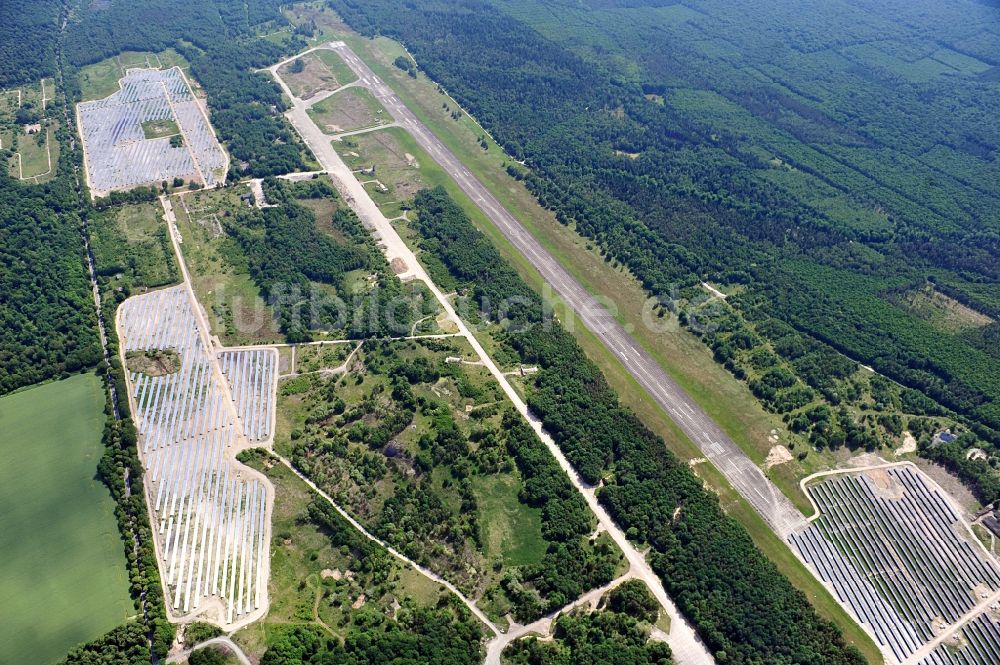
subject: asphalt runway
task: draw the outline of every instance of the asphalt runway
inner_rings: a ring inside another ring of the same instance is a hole
[[[790,501],[638,343],[604,307],[582,287],[464,166],[456,156],[410,111],[387,85],[345,44],[335,42],[331,46],[359,76],[358,85],[368,88],[392,116],[451,177],[537,270],[587,327],[596,335],[689,438],[696,444],[706,458],[719,469],[738,492],[748,501],[783,540],[793,531],[806,526],[806,520]]]

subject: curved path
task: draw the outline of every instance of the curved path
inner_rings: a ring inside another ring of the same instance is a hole
[[[170,663],[178,663],[185,662],[192,652],[208,646],[217,645],[223,646],[233,653],[242,665],[253,665],[252,663],[239,646],[227,636],[218,636],[204,641],[186,650],[170,655],[165,662]]]
[[[363,222],[373,230],[389,262],[398,259],[407,267],[398,277],[421,280],[434,295],[458,330],[458,334],[465,337],[484,365],[495,378],[506,395],[536,433],[584,498],[599,522],[622,551],[634,575],[645,582],[672,622],[668,640],[676,661],[681,665],[701,665],[715,662],[708,650],[667,594],[660,579],[652,570],[645,558],[625,536],[623,532],[598,502],[594,488],[583,481],[570,464],[552,438],[545,432],[539,419],[529,412],[526,404],[453,308],[450,302],[435,284],[363,187],[333,148],[330,137],[325,135],[307,114],[307,102],[297,99],[277,73],[278,67],[295,57],[267,68],[294,104],[286,115],[321,165],[325,169],[344,198]],[[370,71],[360,78],[363,83],[370,86],[374,76]],[[396,109],[389,112],[399,121]]]

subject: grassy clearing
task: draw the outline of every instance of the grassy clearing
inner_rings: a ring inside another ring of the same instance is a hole
[[[358,80],[358,76],[354,72],[334,51],[326,49],[322,49],[315,52],[316,56],[332,71],[339,85],[345,85]]]
[[[896,302],[908,311],[930,323],[941,331],[957,333],[989,325],[993,319],[972,309],[952,298],[936,290],[930,284],[897,296]]]
[[[114,58],[110,58],[83,68],[80,73],[79,78],[81,88],[82,102],[91,101],[104,98],[119,90],[119,79],[125,75]]]
[[[94,475],[103,450],[101,439],[104,420],[104,389],[96,375],[86,374],[39,386],[0,398],[0,452],[4,461],[0,468],[0,553],[3,564],[0,594],[0,662],[24,665],[42,665],[56,661],[75,645],[96,638],[136,613],[129,595],[123,547],[113,515],[114,504],[104,485]]]
[[[351,87],[330,96],[309,109],[309,115],[325,133],[334,134],[372,127],[392,122],[391,117],[367,89],[356,87]]]
[[[152,120],[144,122],[141,124],[145,139],[154,139],[177,135],[180,131],[175,121],[171,119],[164,119],[162,120]]]
[[[480,501],[479,510],[485,533],[484,540],[487,556],[502,558],[505,564],[518,566],[535,564],[541,560],[545,552],[545,542],[541,535],[541,510],[521,503],[518,498],[519,484],[514,477],[497,476],[475,478],[474,490]]]
[[[54,168],[58,160],[59,150],[59,144],[55,137],[55,130],[57,123],[51,122],[51,126],[45,127],[47,123],[43,122],[43,131],[39,134],[27,135],[22,132],[17,135],[16,140],[17,154],[10,159],[9,166],[9,174],[13,177],[40,183],[50,179],[54,174]]]
[[[179,272],[159,201],[139,204],[132,204],[110,209],[92,217],[90,223],[91,244],[101,277],[109,279],[108,288],[126,288],[131,294],[176,282]]]
[[[332,342],[310,345],[301,345],[296,348],[295,372],[300,374],[338,368],[342,365],[355,347],[355,343],[339,343]]]
[[[459,105],[421,73],[415,80],[391,65],[393,59],[404,52],[400,45],[385,38],[370,40],[343,31],[332,36],[345,40],[418,116],[591,293],[604,296],[618,305],[617,319],[630,328],[637,339],[758,464],[768,455],[770,431],[787,432],[779,417],[765,411],[744,386],[711,359],[711,354],[695,336],[679,327],[666,333],[654,333],[642,321],[647,296],[633,275],[608,265],[590,242],[556,221],[553,215],[541,208],[527,189],[503,170],[511,161],[474,120],[463,113],[456,121],[451,114]],[[700,464],[696,471],[720,497],[728,513],[745,525],[757,545],[811,601],[821,615],[839,625],[849,643],[856,645],[871,663],[883,662],[878,648],[784,544],[714,468]],[[570,328],[587,353],[599,365],[624,402],[650,427],[665,439],[669,448],[684,460],[702,456],[699,450],[684,436],[601,343],[556,299],[560,320]],[[529,283],[543,292],[546,288],[537,272],[450,180],[445,187]],[[809,505],[796,484],[799,477],[831,467],[839,461],[836,456],[811,453],[804,462],[774,467],[768,474],[802,511]],[[421,162],[421,178],[427,178],[430,170]],[[330,30],[338,30],[336,21],[331,21]]]
[[[293,94],[302,99],[309,99],[321,91],[331,91],[357,79],[352,70],[332,51],[324,49],[309,53],[282,66],[278,72]]]
[[[384,129],[348,137],[334,142],[334,146],[347,164],[356,172],[360,181],[368,183],[367,189],[387,217],[394,218],[402,213],[402,207],[419,189],[447,184],[451,180],[402,128],[390,127]],[[376,170],[374,175],[361,173],[360,169],[367,169],[374,165]]]
[[[173,198],[173,206],[183,243],[181,247],[190,272],[195,293],[207,313],[212,332],[228,345],[281,342],[285,341],[274,318],[273,310],[261,296],[259,288],[249,274],[245,259],[237,244],[225,235],[221,220],[244,205],[239,198],[249,190],[242,186],[238,187],[202,191]]]

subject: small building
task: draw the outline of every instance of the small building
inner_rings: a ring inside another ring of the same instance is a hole
[[[994,513],[983,518],[982,523],[985,527],[997,537],[1000,537],[1000,520],[997,519],[997,515],[994,511]]]

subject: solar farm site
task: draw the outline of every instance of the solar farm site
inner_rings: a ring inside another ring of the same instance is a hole
[[[120,90],[103,99],[79,104],[77,108],[89,185],[96,196],[142,185],[159,185],[162,181],[177,178],[211,187],[224,181],[229,162],[214,133],[203,110],[180,69],[174,67],[166,70],[130,68],[119,82]]]
[[[234,460],[240,450],[269,442],[273,437],[278,356],[274,348],[212,350],[186,287],[181,285],[129,298],[120,306],[117,322],[126,362],[140,353],[147,357],[170,350],[176,360],[170,371],[146,373],[129,369],[127,376],[131,405],[139,435],[138,445],[145,472],[145,487],[167,605],[173,620],[197,617],[231,629],[261,617],[266,612],[269,569],[270,513],[274,494],[268,481],[260,474]]]
[[[790,536],[792,545],[881,645],[897,662],[925,665],[990,665],[1000,662],[1000,624],[993,612],[1000,598],[1000,566],[980,545],[938,487],[912,467],[903,465],[827,477],[807,488],[821,512],[808,528]]]

